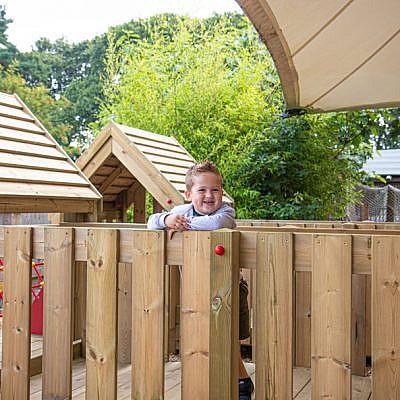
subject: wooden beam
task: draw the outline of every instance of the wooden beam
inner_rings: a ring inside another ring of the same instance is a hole
[[[114,169],[114,170],[104,181],[101,185],[99,189],[98,189],[100,193],[104,193],[113,183],[119,176],[121,173],[121,169],[122,168],[118,167]]]
[[[30,196],[30,198],[14,197],[0,197],[0,213],[19,212],[48,212],[53,213],[60,212],[75,213],[73,212],[82,213],[92,213],[96,206],[97,200],[64,199],[44,198]]]
[[[183,200],[182,196],[175,188],[152,164],[135,146],[125,135],[118,131],[113,131],[113,135],[112,150],[114,155],[122,162],[132,175],[136,177],[139,182],[162,204],[164,204],[167,198],[171,198],[173,204],[181,204]]]
[[[98,151],[96,151],[86,164],[84,164],[81,168],[84,174],[90,179],[98,170],[112,153],[112,140],[113,139],[109,138]],[[77,165],[80,166],[80,163],[77,162]]]

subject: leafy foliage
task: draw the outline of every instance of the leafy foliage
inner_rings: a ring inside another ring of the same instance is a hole
[[[22,76],[18,75],[11,67],[6,70],[0,69],[0,91],[12,94],[15,93],[19,96],[46,128],[64,149],[73,156],[77,154],[77,148],[70,146],[68,133],[71,128],[63,121],[64,109],[68,108],[69,102],[64,97],[57,100],[50,96],[48,89],[44,85],[40,84],[34,87],[29,87]]]
[[[240,162],[236,172],[236,178],[243,187],[250,187],[259,194],[258,201],[258,209],[253,210],[257,217],[276,219],[324,219],[342,217],[349,202],[354,201],[357,194],[352,190],[364,177],[360,170],[364,161],[372,148],[361,141],[357,146],[352,135],[344,137],[336,116],[307,116],[307,117],[278,120],[262,134],[256,135],[250,151]],[[345,143],[350,138],[351,143]]]
[[[226,187],[236,200],[238,215],[242,217],[265,218],[322,218],[343,216],[346,204],[355,197],[352,187],[362,179],[359,170],[371,147],[364,143],[369,136],[368,126],[376,123],[371,116],[364,120],[353,113],[350,119],[340,115],[299,117],[285,120],[281,118],[283,104],[279,81],[270,57],[254,30],[244,18],[233,27],[228,16],[206,26],[203,21],[183,18],[178,22],[173,36],[162,18],[150,34],[151,40],[133,42],[127,35],[117,39],[111,35],[107,58],[105,93],[106,102],[100,115],[99,127],[111,118],[120,123],[176,137],[197,159],[210,159],[219,166],[225,178]]]
[[[342,216],[346,204],[354,198],[353,186],[364,178],[359,172],[362,162],[370,152],[372,143],[378,148],[391,148],[400,146],[399,109],[376,110],[282,119],[284,108],[279,80],[268,52],[248,20],[238,13],[215,15],[206,19],[192,19],[166,14],[130,22],[110,29],[110,33],[76,44],[69,44],[62,39],[52,42],[45,38],[39,40],[31,52],[21,53],[9,42],[5,33],[12,20],[5,17],[5,7],[0,6],[0,63],[8,67],[0,71],[0,90],[18,93],[49,130],[72,156],[76,158],[92,137],[90,129],[97,131],[110,119],[128,125],[176,137],[197,159],[210,159],[219,166],[225,178],[226,190],[236,198],[238,217],[267,218],[325,218]]]
[[[0,63],[3,67],[7,67],[12,61],[17,53],[17,48],[13,44],[9,42],[8,37],[6,33],[9,24],[13,22],[13,20],[6,17],[6,10],[4,6],[0,5]]]

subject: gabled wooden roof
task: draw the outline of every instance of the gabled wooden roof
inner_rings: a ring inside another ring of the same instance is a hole
[[[121,125],[110,121],[97,136],[93,143],[81,156],[77,161],[77,164],[96,187],[103,196],[104,203],[118,202],[118,197],[123,191],[128,191],[128,204],[132,203],[133,194],[140,183],[157,201],[165,209],[170,209],[175,205],[185,203],[185,175],[189,167],[195,163],[195,159],[182,147],[178,141],[174,138]],[[229,196],[225,195],[224,202],[234,203]],[[172,203],[168,203],[167,199],[171,199]]]
[[[0,92],[0,212],[68,212],[89,213],[96,212],[101,199],[101,195],[67,155],[17,95],[11,95]]]

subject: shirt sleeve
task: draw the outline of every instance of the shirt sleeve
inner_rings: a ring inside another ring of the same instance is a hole
[[[227,206],[222,208],[212,215],[199,216],[195,217],[188,217],[190,228],[190,230],[213,230],[225,228],[232,229],[236,227],[235,216],[235,212],[233,208]]]
[[[170,216],[170,212],[163,212],[159,213],[156,213],[151,215],[148,220],[147,224],[147,228],[153,230],[165,229],[166,227],[165,223],[165,219],[169,214]]]

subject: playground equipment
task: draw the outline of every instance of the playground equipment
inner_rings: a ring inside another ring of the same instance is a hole
[[[44,281],[43,276],[37,268],[44,265],[44,262],[36,262],[32,261],[32,269],[36,277],[36,282],[31,285],[32,302],[31,327],[31,334],[43,335],[43,303]],[[4,316],[3,315],[3,282],[1,282],[0,293],[0,303],[1,301],[0,317]],[[2,259],[0,259],[0,272],[4,272],[5,266]]]
[[[366,342],[371,342],[373,387],[374,399],[396,398],[397,386],[389,383],[398,379],[399,371],[391,366],[399,361],[393,346],[398,340],[397,329],[400,311],[398,299],[400,231],[394,229],[394,224],[353,225],[310,227],[285,226],[281,227],[241,227],[236,231],[193,232],[177,233],[172,240],[165,241],[165,232],[130,228],[123,224],[111,228],[106,224],[96,224],[95,228],[80,226],[0,228],[0,255],[19,267],[6,270],[5,283],[9,298],[24,300],[28,293],[28,285],[15,287],[12,282],[27,280],[31,274],[31,259],[43,259],[46,264],[46,293],[44,309],[43,398],[51,393],[67,399],[72,390],[70,385],[74,314],[74,264],[85,263],[87,275],[86,328],[86,374],[87,398],[95,398],[97,392],[105,398],[116,399],[116,363],[119,347],[129,344],[116,338],[119,319],[129,314],[131,344],[126,350],[131,356],[133,365],[131,382],[140,397],[163,398],[166,294],[168,290],[165,265],[182,265],[181,334],[182,378],[182,399],[232,399],[232,382],[237,381],[237,345],[237,313],[238,267],[247,268],[256,273],[254,296],[256,384],[257,397],[266,398],[272,393],[280,393],[279,400],[292,398],[293,366],[297,366],[302,354],[310,357],[313,398],[330,397],[340,399],[351,399],[351,376],[357,363],[365,360]],[[15,365],[29,360],[29,346],[22,335],[15,335],[16,304],[9,302],[3,325],[3,339],[7,372]],[[12,399],[12,390],[28,388],[29,378],[22,373],[12,375],[4,373],[2,377],[2,391]],[[365,294],[361,296],[350,287],[371,276],[371,309],[359,306],[357,315],[353,315],[353,305],[365,300]],[[26,333],[30,328],[29,315],[19,310],[18,327]],[[122,266],[131,271],[132,283],[118,281]],[[299,287],[304,281],[304,274],[310,274],[311,284],[306,292]],[[365,338],[365,317],[370,321],[372,340]],[[299,318],[307,318],[310,329],[300,336],[299,326],[306,326]],[[215,254],[215,246],[224,246],[224,255]],[[310,316],[304,311],[306,302],[312,304]]]

